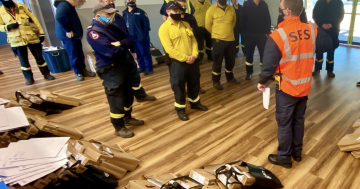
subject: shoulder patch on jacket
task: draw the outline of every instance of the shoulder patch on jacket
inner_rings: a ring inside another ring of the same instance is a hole
[[[99,35],[96,31],[92,30],[94,31],[90,31],[89,34],[90,37],[95,40],[99,39]]]

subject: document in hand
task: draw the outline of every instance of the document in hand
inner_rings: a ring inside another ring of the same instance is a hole
[[[265,92],[263,92],[263,104],[264,108],[268,110],[269,109],[270,99],[270,88],[266,87],[268,88],[265,88]]]

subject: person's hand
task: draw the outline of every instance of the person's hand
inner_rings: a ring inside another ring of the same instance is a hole
[[[136,53],[132,53],[133,58],[136,59],[137,59],[137,54]]]
[[[112,45],[117,47],[121,46],[121,44],[118,40],[117,42],[113,42],[111,43]]]
[[[310,21],[308,21],[308,24],[310,24],[317,28],[318,28],[318,25],[317,24]]]
[[[67,32],[66,35],[66,37],[70,38],[74,37],[74,33],[71,31],[72,32]]]
[[[190,57],[189,55],[188,61],[187,59],[186,63],[191,64],[193,64],[195,62],[196,58],[195,56],[191,55]]]
[[[39,37],[40,43],[43,43],[45,39],[45,36],[41,36]]]
[[[264,92],[265,92],[266,85],[265,85],[258,83],[257,87],[259,91]]]
[[[19,24],[16,22],[17,23],[12,23],[7,25],[7,30],[10,31],[10,30],[19,28]]]

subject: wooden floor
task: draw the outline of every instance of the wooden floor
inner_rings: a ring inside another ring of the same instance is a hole
[[[304,143],[304,158],[302,162],[293,164],[293,168],[289,170],[274,166],[267,162],[267,156],[271,153],[276,153],[277,143],[277,124],[275,118],[275,107],[274,90],[272,90],[270,110],[265,110],[262,105],[262,95],[257,91],[256,86],[260,69],[258,54],[255,59],[255,73],[252,81],[243,81],[245,74],[244,58],[241,54],[237,61],[234,71],[236,78],[243,80],[240,85],[226,85],[224,91],[218,91],[212,88],[211,73],[211,63],[206,63],[201,66],[201,86],[208,92],[201,96],[202,103],[210,108],[208,112],[201,112],[187,109],[191,121],[183,122],[178,119],[173,107],[174,99],[169,82],[168,68],[163,65],[155,68],[155,74],[142,78],[142,83],[148,94],[157,96],[158,100],[154,102],[139,103],[135,102],[133,115],[137,118],[145,120],[146,124],[141,127],[131,128],[135,133],[135,137],[128,139],[123,139],[115,136],[109,120],[109,109],[100,79],[96,78],[88,79],[82,82],[76,81],[73,72],[54,74],[57,79],[53,81],[44,81],[31,57],[31,62],[35,76],[36,84],[31,86],[25,86],[18,59],[14,57],[8,47],[0,47],[0,68],[5,74],[0,76],[0,97],[9,97],[17,90],[29,91],[40,89],[45,89],[68,95],[74,95],[83,99],[81,106],[58,115],[48,116],[51,120],[75,127],[84,132],[85,139],[92,138],[114,144],[119,144],[128,152],[141,159],[140,166],[120,181],[120,185],[124,186],[130,180],[139,179],[141,175],[146,174],[179,173],[185,175],[193,168],[200,168],[204,165],[242,160],[257,165],[261,165],[270,170],[279,177],[286,189],[325,189],[356,189],[360,188],[360,160],[354,158],[348,153],[340,152],[336,144],[345,134],[353,132],[352,125],[360,116],[360,88],[356,86],[356,82],[360,81],[360,49],[341,47],[336,51],[335,60],[336,78],[328,79],[324,70],[319,77],[314,78],[312,91],[309,100],[306,115],[306,129]],[[226,83],[224,74],[221,83]]]

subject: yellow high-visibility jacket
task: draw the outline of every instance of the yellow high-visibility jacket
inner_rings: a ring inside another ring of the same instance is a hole
[[[21,3],[16,3],[14,2],[16,6],[15,11],[15,18],[11,13],[5,6],[0,6],[0,32],[7,32],[7,42],[11,44],[11,47],[15,47],[24,46],[29,44],[33,44],[40,43],[39,37],[41,36],[45,36],[44,32],[41,26],[35,16],[31,13],[26,5]],[[35,23],[39,30],[40,36],[35,34],[32,29],[29,25],[29,18]],[[19,23],[19,28],[8,31],[7,29],[7,25],[17,22]]]

